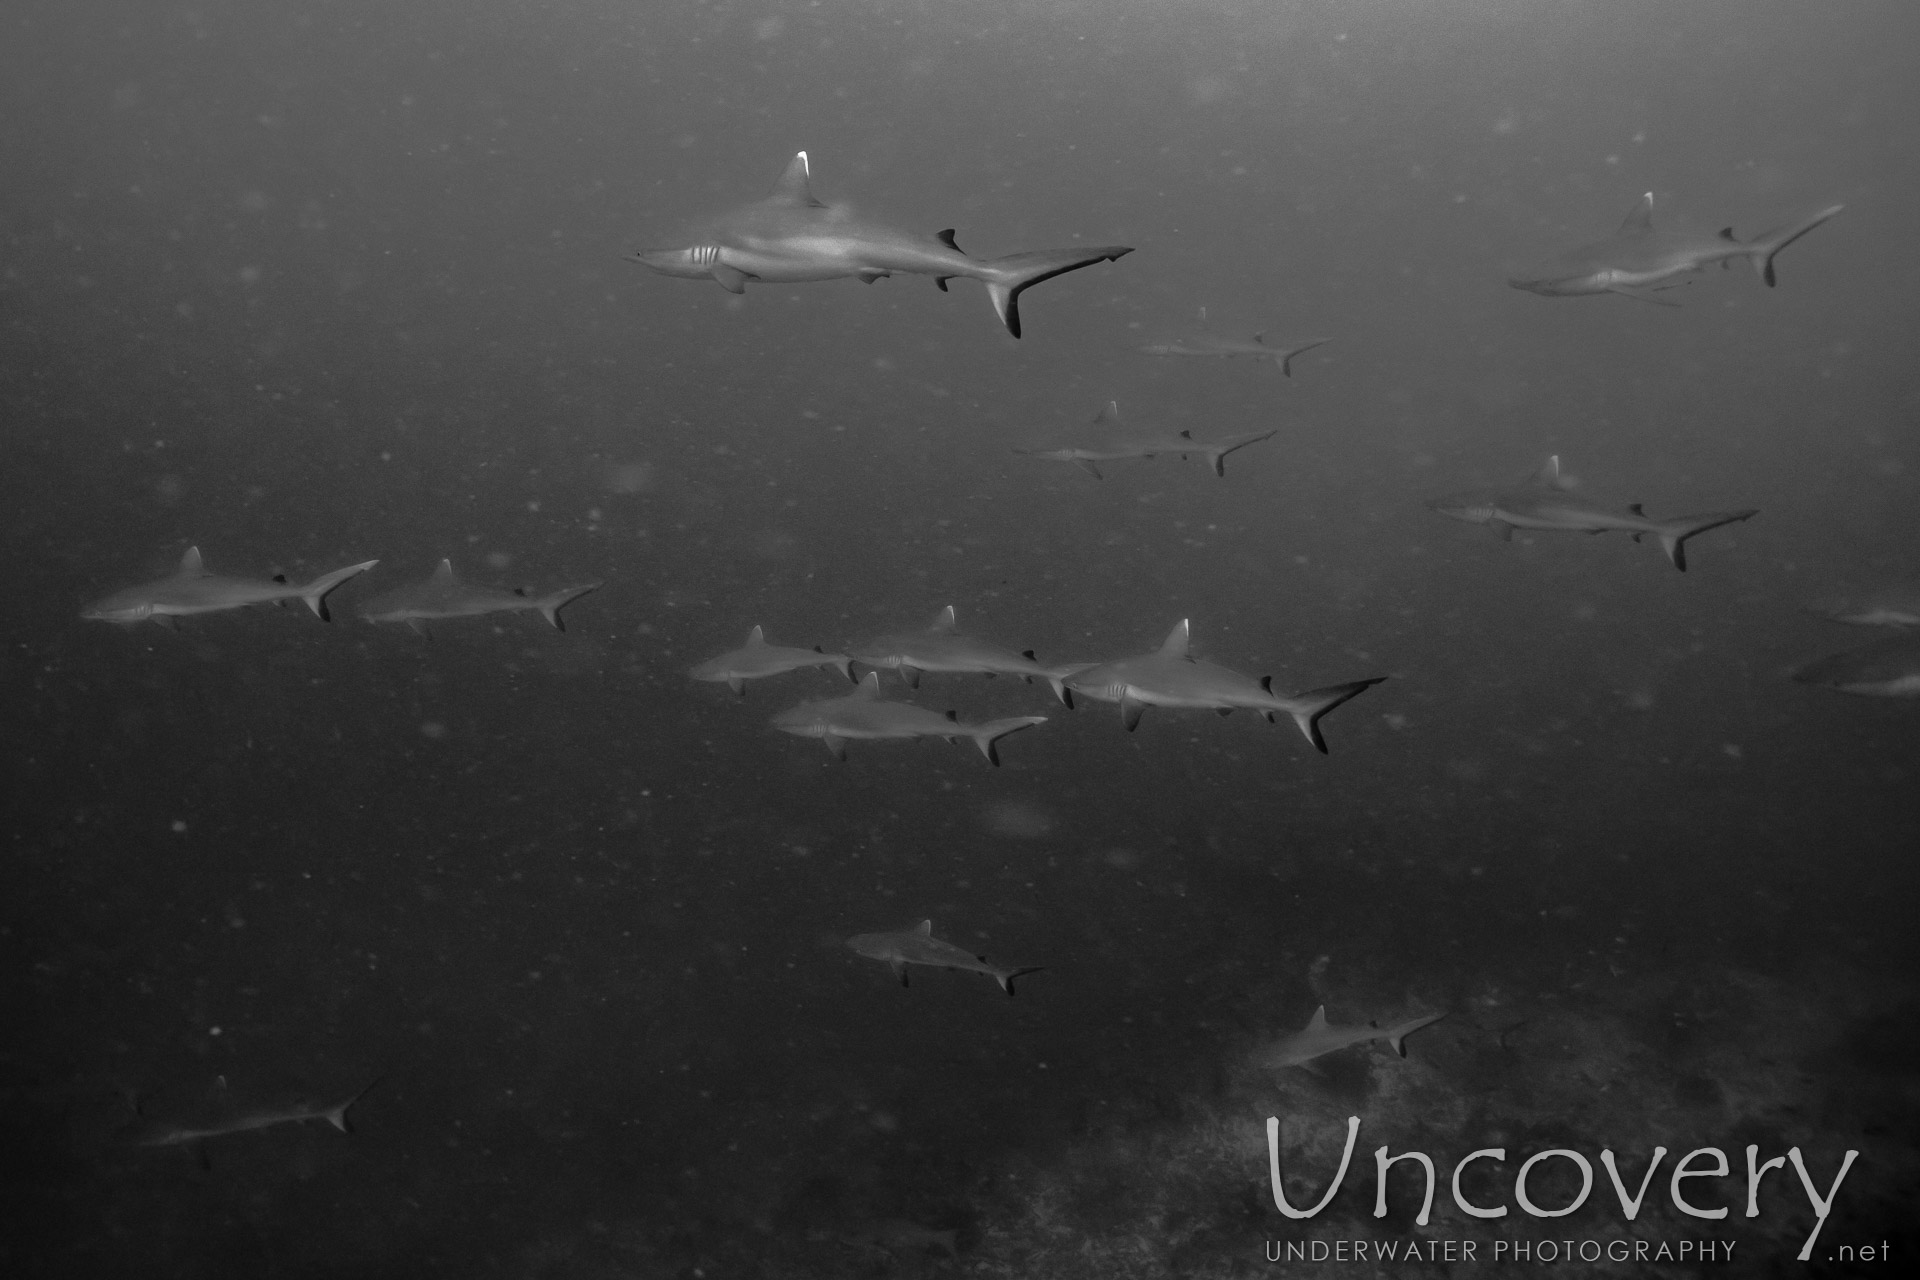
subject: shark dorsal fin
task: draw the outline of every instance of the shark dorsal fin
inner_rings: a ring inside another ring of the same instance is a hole
[[[1620,227],[1617,234],[1624,237],[1650,234],[1653,230],[1652,216],[1653,204],[1653,193],[1648,191],[1634,207]]]
[[[201,555],[197,546],[190,546],[182,556],[179,566],[179,573],[183,575],[202,575],[206,573]]]
[[[1190,429],[1183,429],[1177,433],[1182,439],[1192,440],[1192,437]]]
[[[1184,659],[1188,657],[1190,631],[1189,620],[1183,618],[1170,631],[1159,650],[1159,656],[1167,658]]]
[[[1551,455],[1535,474],[1533,478],[1541,485],[1547,487],[1557,487],[1561,479],[1560,465],[1558,455]]]
[[[1721,229],[1718,233],[1718,238],[1730,243],[1739,243],[1734,231],[1733,227],[1729,226]]]
[[[436,567],[429,580],[436,583],[449,583],[455,580],[454,571],[449,558],[443,558]]]
[[[1306,1030],[1310,1032],[1326,1030],[1328,1026],[1323,1005],[1317,1007],[1307,1026]]]
[[[933,620],[927,629],[931,632],[949,632],[954,630],[957,625],[956,611],[952,605],[947,605]]]
[[[1110,400],[1091,421],[1096,424],[1113,424],[1118,422],[1120,418],[1117,402]]]
[[[1252,339],[1255,343],[1262,345],[1266,345],[1265,337],[1266,331],[1262,330],[1255,333]]]
[[[763,626],[756,624],[752,629],[746,643],[751,646],[756,645],[765,645]]]
[[[853,696],[865,700],[879,699],[879,675],[877,670],[867,672],[867,676],[861,680]]]
[[[1645,518],[1645,514],[1642,503],[1635,502],[1627,504],[1627,510],[1632,514],[1639,517]]]
[[[936,238],[949,248],[958,253],[963,253],[956,241],[956,233],[954,229],[950,228],[936,232]]]
[[[931,936],[932,930],[932,923],[929,917],[920,921],[914,928],[913,932],[923,936]]]
[[[825,206],[815,199],[810,189],[810,171],[807,153],[801,150],[794,157],[775,186],[768,202],[798,207],[820,208]]]

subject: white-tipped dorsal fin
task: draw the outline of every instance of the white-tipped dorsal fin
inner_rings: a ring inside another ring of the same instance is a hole
[[[747,645],[762,645],[766,643],[764,637],[763,626],[756,624],[752,629],[747,641]]]
[[[937,614],[930,624],[928,630],[934,632],[948,632],[954,630],[957,625],[956,611],[952,605],[948,605]]]
[[[1262,330],[1255,333],[1252,340],[1256,343],[1262,345],[1266,345],[1266,331]]]
[[[810,189],[810,170],[807,152],[799,151],[788,165],[769,198],[771,202],[801,207],[824,207],[813,196]]]
[[[1189,620],[1181,619],[1168,634],[1159,650],[1159,655],[1163,657],[1183,659],[1188,658],[1189,639],[1190,633]]]
[[[1120,417],[1116,401],[1109,400],[1092,420],[1094,424],[1108,424],[1117,423]]]
[[[179,572],[184,575],[199,575],[205,573],[202,557],[197,546],[191,546],[183,553],[179,566]]]
[[[879,695],[879,674],[877,670],[871,670],[859,683],[854,696],[864,699],[877,699]]]
[[[1319,1030],[1325,1030],[1327,1026],[1324,1005],[1317,1007],[1306,1029],[1310,1031]]]
[[[1534,481],[1546,487],[1559,487],[1561,483],[1560,461],[1558,455],[1551,455],[1534,474]]]
[[[436,582],[450,582],[454,580],[454,571],[449,558],[443,558],[436,567],[433,572],[430,580]]]
[[[1618,235],[1633,236],[1648,234],[1653,230],[1652,215],[1654,197],[1652,192],[1647,192],[1634,207],[1620,227]]]
[[[914,927],[914,932],[923,936],[931,936],[932,930],[932,923],[930,917],[922,920]]]

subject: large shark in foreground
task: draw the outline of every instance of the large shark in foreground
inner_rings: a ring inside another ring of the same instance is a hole
[[[1083,444],[1044,445],[1014,448],[1015,453],[1048,460],[1073,462],[1099,480],[1104,478],[1098,467],[1098,462],[1153,458],[1170,454],[1183,460],[1193,455],[1205,458],[1216,475],[1224,477],[1224,459],[1233,452],[1276,435],[1277,428],[1212,443],[1196,441],[1186,429],[1173,434],[1130,433],[1123,430],[1116,401],[1110,401],[1092,420],[1092,426],[1105,429],[1105,433]]]
[[[983,281],[999,318],[1013,337],[1020,338],[1019,295],[1030,286],[1066,272],[1125,256],[1131,247],[1107,246],[1030,251],[992,259],[971,258],[958,248],[953,229],[928,237],[861,220],[845,207],[823,205],[811,193],[808,154],[802,150],[793,159],[770,195],[723,218],[710,241],[685,248],[635,251],[631,259],[669,276],[712,279],[733,293],[742,294],[748,282],[791,283],[855,277],[869,283],[897,272],[931,276],[944,293],[948,280],[958,277]]]
[[[992,977],[1010,997],[1015,994],[1013,984],[1019,976],[1040,971],[1039,967],[1001,968],[990,964],[985,957],[976,955],[948,942],[933,937],[931,919],[923,919],[913,929],[855,935],[847,940],[847,945],[861,956],[886,962],[903,987],[908,985],[907,965],[920,965],[981,973]]]
[[[1798,682],[1819,685],[1855,695],[1897,698],[1920,698],[1920,631],[1902,631],[1862,647],[1816,660],[1795,671],[1792,676]]]
[[[1078,667],[1047,667],[1038,663],[1031,649],[1017,653],[958,633],[954,606],[946,606],[924,631],[889,634],[849,647],[848,655],[854,662],[874,668],[895,670],[909,687],[917,687],[924,672],[1016,676],[1030,681],[1037,678],[1048,681],[1057,696],[1062,695],[1061,679]]]
[[[1318,721],[1329,712],[1387,677],[1374,677],[1286,696],[1273,693],[1270,677],[1254,678],[1190,656],[1189,650],[1190,624],[1184,618],[1171,630],[1159,650],[1149,655],[1090,665],[1067,676],[1063,682],[1068,692],[1119,704],[1126,729],[1133,731],[1146,707],[1211,709],[1224,716],[1239,708],[1257,710],[1271,723],[1280,712],[1290,715],[1310,743],[1323,755],[1328,752]]]
[[[1711,237],[1657,231],[1652,220],[1653,194],[1644,195],[1617,231],[1607,239],[1576,248],[1509,281],[1512,287],[1552,297],[1613,293],[1668,306],[1679,305],[1654,294],[1686,282],[1684,278],[1715,264],[1746,259],[1769,287],[1775,285],[1774,257],[1790,244],[1843,210],[1839,204],[1746,242],[1736,240],[1730,227]]]
[[[332,571],[304,584],[289,584],[283,575],[266,581],[218,576],[205,568],[198,547],[189,547],[174,574],[155,581],[121,589],[85,607],[80,617],[130,626],[147,620],[171,626],[173,619],[262,603],[301,599],[322,621],[331,621],[325,597],[345,581],[377,565],[376,559]]]
[[[118,1135],[121,1143],[149,1147],[181,1147],[195,1150],[211,1139],[283,1125],[322,1119],[340,1132],[352,1132],[347,1113],[378,1083],[377,1079],[345,1099],[322,1103],[295,1101],[272,1105],[250,1105],[236,1101],[229,1092],[224,1075],[217,1078],[215,1093],[197,1113],[185,1118],[141,1119]]]
[[[1288,1034],[1254,1054],[1254,1064],[1271,1070],[1303,1064],[1315,1058],[1355,1045],[1385,1039],[1397,1055],[1405,1057],[1404,1037],[1443,1018],[1445,1013],[1415,1018],[1388,1028],[1380,1028],[1374,1025],[1337,1027],[1328,1025],[1323,1005],[1318,1007],[1306,1027],[1300,1031]]]
[[[443,559],[429,577],[421,582],[398,587],[364,602],[359,611],[362,617],[373,623],[403,622],[422,635],[427,621],[478,616],[491,613],[536,610],[557,630],[565,631],[559,610],[574,600],[603,586],[599,581],[564,588],[545,596],[533,597],[521,590],[505,590],[459,581],[449,559]]]
[[[1432,500],[1427,505],[1437,512],[1465,522],[1484,524],[1504,540],[1510,540],[1514,529],[1600,534],[1612,530],[1626,531],[1638,542],[1643,535],[1654,534],[1675,569],[1686,571],[1685,543],[1691,538],[1712,529],[1753,517],[1757,508],[1654,520],[1646,516],[1638,502],[1616,511],[1585,503],[1564,494],[1572,483],[1561,476],[1557,454],[1535,473],[1527,487],[1503,491],[1473,491]]]
[[[991,765],[1000,765],[996,744],[1001,737],[1045,722],[1046,716],[1007,717],[973,725],[959,721],[952,711],[944,714],[917,705],[880,699],[878,672],[869,672],[852,694],[838,698],[803,702],[773,718],[774,727],[796,736],[818,738],[838,758],[844,760],[846,741],[938,737],[950,742],[963,737],[972,740]]]
[[[818,646],[812,649],[771,645],[765,640],[762,626],[755,625],[743,646],[702,663],[692,669],[689,673],[694,680],[727,683],[735,694],[745,694],[745,681],[803,669],[830,667],[840,671],[850,682],[854,680],[849,659],[845,654],[823,652]]]
[[[1171,341],[1143,345],[1139,350],[1148,355],[1162,357],[1230,358],[1249,357],[1271,361],[1286,376],[1291,376],[1291,360],[1326,343],[1331,339],[1312,340],[1290,346],[1279,346],[1267,344],[1264,331],[1255,334],[1251,340],[1205,335],[1182,338]]]

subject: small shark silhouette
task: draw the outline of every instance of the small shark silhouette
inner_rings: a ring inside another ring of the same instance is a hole
[[[925,631],[884,635],[849,648],[848,656],[855,662],[874,668],[895,670],[909,687],[917,687],[924,672],[1017,676],[1029,681],[1037,678],[1048,681],[1057,696],[1062,696],[1061,680],[1075,668],[1046,667],[1038,663],[1031,649],[1017,653],[959,634],[954,606],[944,607]]]
[[[1445,1017],[1444,1013],[1415,1018],[1384,1030],[1372,1024],[1365,1026],[1332,1027],[1327,1022],[1323,1005],[1318,1007],[1307,1025],[1301,1031],[1288,1034],[1256,1054],[1255,1061],[1258,1066],[1274,1069],[1303,1064],[1311,1060],[1353,1045],[1385,1039],[1397,1055],[1405,1057],[1404,1037]]]
[[[1653,194],[1648,192],[1609,239],[1570,250],[1551,262],[1509,281],[1512,287],[1554,297],[1613,293],[1666,306],[1679,305],[1653,293],[1687,282],[1681,279],[1716,263],[1725,265],[1742,258],[1749,260],[1768,287],[1775,286],[1774,258],[1782,249],[1843,210],[1840,204],[1746,242],[1737,241],[1730,227],[1711,238],[1656,231],[1652,222]]]
[[[996,742],[1004,736],[1046,722],[1046,716],[1009,717],[976,724],[961,723],[953,712],[943,714],[916,705],[880,699],[878,672],[869,672],[852,694],[837,698],[804,702],[774,717],[773,726],[796,736],[818,738],[839,759],[845,760],[845,745],[848,739],[869,740],[939,737],[950,742],[963,737],[973,741],[990,764],[1000,765]]]
[[[1833,621],[1862,626],[1920,627],[1920,582],[1889,584],[1859,593],[1829,598],[1809,606],[1810,610]]]
[[[1842,692],[1865,696],[1900,698],[1920,697],[1920,630],[1903,630],[1867,645],[1806,664],[1793,673],[1793,679],[1801,683],[1820,685]]]
[[[840,1231],[828,1233],[831,1238],[851,1247],[872,1253],[893,1256],[934,1253],[957,1258],[959,1232],[957,1228],[934,1229],[908,1219],[896,1217],[870,1220]]]
[[[1287,696],[1273,694],[1270,676],[1257,679],[1189,656],[1189,622],[1183,619],[1172,629],[1157,653],[1090,665],[1067,676],[1063,683],[1069,692],[1119,704],[1125,727],[1132,732],[1147,706],[1211,709],[1224,716],[1241,707],[1259,711],[1271,724],[1283,712],[1291,716],[1309,742],[1323,755],[1329,751],[1319,729],[1319,720],[1335,708],[1387,678],[1379,677],[1354,681]]]
[[[1096,464],[1103,461],[1154,458],[1163,454],[1175,455],[1183,460],[1194,455],[1205,457],[1216,475],[1224,477],[1224,459],[1232,452],[1267,439],[1278,433],[1276,428],[1215,443],[1197,442],[1186,429],[1174,435],[1122,435],[1116,429],[1120,427],[1120,416],[1116,401],[1110,401],[1092,420],[1092,426],[1108,428],[1110,433],[1106,438],[1084,445],[1014,447],[1015,453],[1048,460],[1073,462],[1097,479],[1104,478]]]
[[[150,620],[167,626],[180,617],[239,608],[253,604],[302,599],[320,620],[331,621],[325,597],[340,584],[378,564],[376,559],[327,573],[303,585],[290,585],[282,574],[269,581],[223,577],[206,570],[197,547],[187,548],[174,575],[121,589],[84,608],[81,618],[130,625]]]
[[[960,250],[950,228],[930,238],[858,219],[847,208],[825,206],[812,195],[807,152],[797,154],[769,196],[724,218],[713,241],[681,249],[635,251],[629,258],[656,271],[681,278],[712,278],[734,294],[744,293],[747,282],[791,283],[856,277],[870,284],[895,272],[929,275],[944,293],[949,279],[963,277],[983,281],[998,316],[1013,337],[1021,337],[1018,297],[1026,288],[1055,276],[1104,261],[1114,261],[1132,251],[1130,247],[1106,246],[1022,252],[994,259],[973,259]]]
[[[322,1119],[341,1132],[352,1132],[347,1113],[381,1081],[378,1077],[346,1100],[326,1104],[292,1103],[275,1106],[250,1107],[233,1102],[224,1075],[216,1078],[216,1090],[204,1114],[187,1121],[140,1119],[119,1134],[119,1141],[129,1145],[149,1147],[181,1147],[198,1152],[205,1164],[204,1143],[213,1139],[277,1126]]]
[[[838,670],[851,682],[855,681],[848,656],[837,653],[826,653],[818,647],[807,649],[772,645],[766,642],[762,626],[755,625],[743,646],[702,663],[688,673],[696,680],[727,683],[735,694],[745,694],[745,681],[809,668],[830,667]]]
[[[1623,513],[1595,507],[1561,495],[1572,483],[1561,475],[1557,454],[1532,476],[1530,489],[1514,491],[1473,491],[1432,500],[1428,507],[1457,520],[1485,525],[1504,540],[1510,540],[1514,529],[1578,532],[1597,535],[1614,529],[1628,532],[1636,542],[1652,533],[1677,571],[1686,572],[1685,544],[1690,538],[1709,530],[1753,517],[1757,508],[1654,520],[1646,516],[1640,503],[1628,504]]]
[[[520,590],[511,591],[465,583],[457,578],[449,559],[443,558],[430,576],[422,582],[398,587],[364,602],[359,611],[365,620],[376,623],[404,622],[417,633],[424,635],[426,621],[477,616],[498,612],[536,610],[557,630],[566,630],[559,612],[564,606],[604,585],[599,581],[568,587],[541,597],[533,597]]]
[[[913,929],[855,935],[847,940],[847,945],[861,956],[886,962],[903,987],[908,985],[907,965],[920,965],[982,973],[992,977],[1010,997],[1015,995],[1013,981],[1024,975],[1040,971],[1040,967],[1001,968],[991,965],[984,956],[977,956],[953,944],[933,937],[931,919],[922,919]]]
[[[1139,349],[1145,354],[1162,357],[1210,357],[1229,358],[1247,356],[1269,360],[1286,376],[1291,376],[1291,362],[1293,358],[1327,343],[1330,339],[1313,340],[1289,347],[1279,347],[1267,344],[1264,331],[1255,334],[1251,340],[1203,335],[1144,345]]]

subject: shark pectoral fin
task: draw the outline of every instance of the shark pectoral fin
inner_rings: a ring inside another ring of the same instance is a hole
[[[722,262],[716,262],[709,268],[709,273],[715,281],[728,291],[737,295],[745,294],[745,287],[748,277],[738,269]]]
[[[939,290],[943,292],[949,292],[948,288],[947,281],[956,277],[948,276],[935,276],[934,282]]]
[[[891,957],[888,961],[890,971],[904,989],[909,986],[907,967],[904,961]]]
[[[180,621],[175,615],[155,613],[150,616],[153,623],[171,631],[180,631]]]
[[[825,747],[837,760],[845,761],[847,757],[846,750],[846,740],[841,736],[830,733],[822,734],[821,741]]]
[[[743,678],[737,675],[727,676],[726,682],[734,694],[745,696],[745,682]]]
[[[1127,731],[1131,732],[1135,730],[1147,705],[1126,695],[1123,695],[1120,701],[1120,709],[1124,726]]]
[[[898,673],[903,682],[910,688],[918,688],[922,674],[920,670],[903,662],[897,668]]]
[[[408,626],[415,634],[424,638],[431,638],[423,620],[416,618],[411,618],[406,620]]]
[[[1104,480],[1103,475],[1092,460],[1085,458],[1074,458],[1075,463],[1094,478],[1098,480]]]
[[[1609,286],[1608,291],[1627,297],[1665,307],[1676,308],[1682,306],[1679,302],[1659,297],[1650,291],[1621,285]]]
[[[882,278],[889,278],[891,273],[884,270],[871,269],[857,272],[858,278],[864,283],[870,285]]]
[[[1487,526],[1492,534],[1504,541],[1511,541],[1514,530],[1514,526],[1504,520],[1492,519],[1487,522]]]

